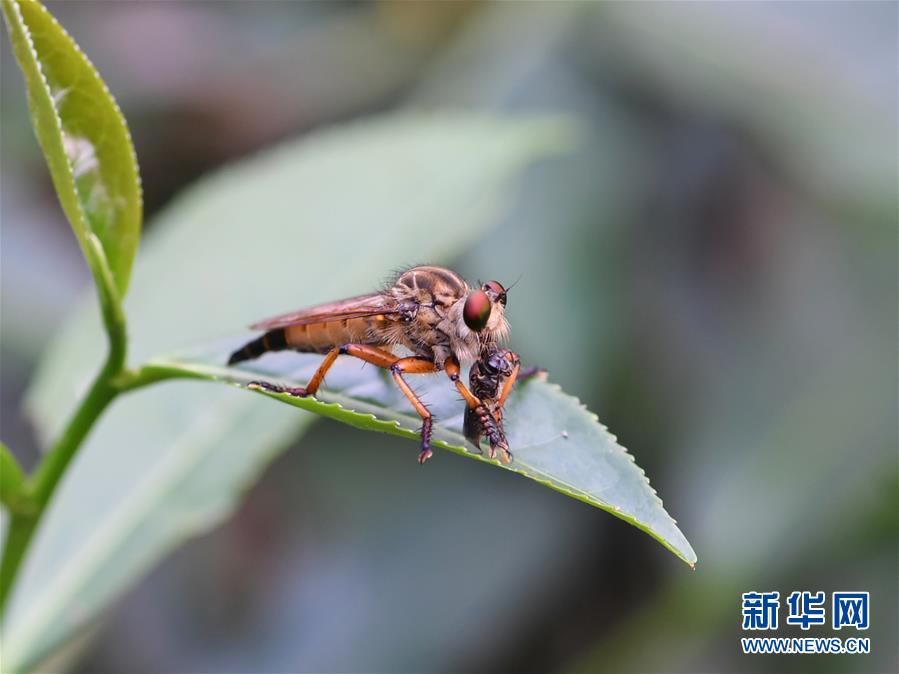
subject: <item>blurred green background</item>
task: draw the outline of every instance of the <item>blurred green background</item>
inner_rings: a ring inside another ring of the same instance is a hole
[[[47,4],[101,71],[129,121],[140,161],[148,217],[205,172],[288,138],[369,115],[421,109],[565,113],[584,127],[576,152],[531,169],[502,221],[470,250],[442,261],[473,279],[520,280],[509,302],[513,348],[587,403],[633,453],[700,556],[693,573],[648,537],[597,510],[531,483],[442,452],[421,470],[411,443],[322,422],[268,467],[230,521],[178,550],[129,591],[79,647],[76,672],[377,671],[728,672],[732,671],[898,671],[899,461],[897,454],[897,5],[893,3],[417,3],[81,2]],[[21,398],[45,345],[91,281],[54,194],[28,120],[23,87],[2,35],[2,438],[32,467],[39,454],[37,435],[21,411]],[[740,652],[740,593],[752,590],[870,590],[871,656],[743,656]],[[247,275],[247,292],[265,298],[265,276]],[[372,287],[389,272],[372,259]]]

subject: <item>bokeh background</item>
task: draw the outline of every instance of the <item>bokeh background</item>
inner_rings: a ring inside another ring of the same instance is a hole
[[[82,643],[72,666],[79,672],[508,671],[601,672],[898,671],[899,471],[897,432],[897,5],[893,3],[559,3],[80,2],[47,4],[101,71],[130,123],[141,166],[148,220],[187,184],[220,166],[287,139],[339,123],[410,108],[563,113],[577,119],[584,131],[574,153],[531,170],[506,216],[470,251],[442,261],[472,278],[520,279],[509,306],[514,348],[586,402],[633,453],[700,556],[693,573],[647,536],[600,511],[519,478],[442,452],[422,471],[412,444],[322,421],[266,469],[229,522],[181,547],[126,594]],[[91,280],[55,196],[29,124],[23,87],[2,35],[2,437],[30,467],[39,457],[37,435],[21,411],[21,398],[43,349]],[[743,656],[740,652],[740,592],[869,589],[873,654],[866,656]],[[265,277],[246,280],[262,296]]]

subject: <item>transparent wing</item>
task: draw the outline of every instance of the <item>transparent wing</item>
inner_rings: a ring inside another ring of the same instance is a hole
[[[254,323],[249,328],[255,330],[269,330],[297,325],[311,324],[376,315],[386,315],[396,313],[396,304],[394,299],[388,295],[380,293],[373,293],[311,307],[280,315]]]

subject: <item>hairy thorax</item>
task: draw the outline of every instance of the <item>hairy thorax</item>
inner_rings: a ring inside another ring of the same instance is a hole
[[[390,343],[404,346],[417,355],[433,360],[439,369],[443,369],[445,361],[452,355],[462,364],[476,360],[484,344],[503,340],[508,332],[503,306],[495,302],[486,328],[479,333],[471,331],[464,322],[462,313],[465,301],[471,289],[462,277],[448,269],[432,266],[413,267],[399,276],[389,291],[401,311],[394,323],[386,332]]]

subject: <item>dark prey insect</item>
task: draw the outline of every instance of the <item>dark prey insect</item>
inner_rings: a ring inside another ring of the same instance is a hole
[[[483,404],[475,408],[468,407],[465,412],[463,427],[464,436],[478,448],[481,438],[486,436],[490,446],[488,455],[491,459],[495,458],[497,448],[501,451],[501,460],[505,463],[509,463],[512,457],[503,427],[503,406],[520,372],[520,359],[513,351],[491,343],[485,347],[479,359],[472,364],[469,376],[469,385],[472,392]]]
[[[491,346],[507,337],[508,327],[504,314],[507,297],[505,288],[495,280],[473,289],[455,272],[439,266],[416,266],[400,274],[392,285],[381,291],[293,312],[256,323],[250,328],[265,331],[263,335],[249,342],[230,356],[229,365],[256,358],[269,351],[290,350],[325,354],[325,358],[305,387],[286,387],[266,382],[252,382],[255,387],[302,397],[315,395],[329,369],[340,355],[350,355],[390,371],[393,378],[422,419],[419,462],[424,463],[431,455],[432,415],[405,380],[404,375],[445,371],[465,401],[468,409],[483,407],[481,400],[460,380],[460,365],[474,361]],[[397,356],[393,351],[400,347],[413,355]]]

